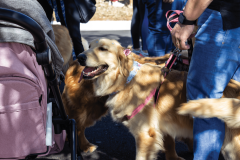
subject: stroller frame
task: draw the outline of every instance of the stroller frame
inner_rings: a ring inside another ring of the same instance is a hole
[[[75,159],[81,160],[83,159],[81,153],[80,148],[77,144],[77,132],[76,123],[74,119],[69,119],[64,109],[59,89],[57,80],[56,75],[52,67],[51,57],[51,53],[49,49],[45,40],[45,36],[43,31],[39,25],[31,18],[19,12],[7,9],[0,8],[0,20],[2,20],[17,24],[24,28],[32,34],[34,38],[34,42],[37,61],[39,65],[43,66],[44,73],[48,83],[48,88],[50,88],[50,92],[47,97],[48,101],[53,103],[53,113],[52,122],[53,120],[55,134],[60,134],[64,130],[66,130],[67,135],[70,142],[71,156],[71,160],[77,160]],[[47,147],[47,151],[44,153],[38,153],[29,155],[24,159],[33,159],[40,155],[45,154],[49,151],[49,147]]]

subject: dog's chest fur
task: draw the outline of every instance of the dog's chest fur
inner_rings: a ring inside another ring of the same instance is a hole
[[[106,104],[110,109],[112,117],[115,121],[121,122],[125,125],[131,130],[135,130],[140,125],[139,121],[140,119],[142,123],[141,128],[149,128],[150,125],[143,125],[145,124],[149,124],[152,120],[153,119],[155,113],[157,117],[157,112],[153,112],[155,111],[154,106],[154,98],[152,98],[144,108],[136,115],[131,119],[130,120],[126,119],[126,116],[130,116],[135,108],[137,108],[138,105],[142,104],[153,89],[158,87],[158,86],[161,82],[161,71],[159,67],[153,67],[150,65],[143,65],[132,80],[127,84],[126,85],[123,90],[122,90],[116,94],[109,96],[108,100],[107,100]],[[154,123],[157,123],[153,125],[159,126],[158,125],[158,121],[155,119]],[[134,127],[132,129],[132,126],[136,126]],[[149,126],[145,127],[143,126]]]

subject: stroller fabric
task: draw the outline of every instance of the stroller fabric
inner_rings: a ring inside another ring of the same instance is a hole
[[[47,149],[46,144],[46,120],[47,98],[47,87],[43,71],[41,66],[39,66],[36,60],[36,55],[29,46],[18,43],[0,43],[0,51],[1,55],[0,60],[0,128],[0,158],[22,158],[30,154],[46,152]],[[53,135],[54,140],[49,153],[55,153],[59,152],[63,149],[65,137],[65,131],[63,134]]]
[[[38,65],[36,61],[36,56],[29,46],[17,43],[0,43],[0,51],[1,55],[0,62],[0,123],[0,158],[19,157],[23,157],[29,155],[33,151],[37,153],[41,153],[47,150],[45,143],[46,107],[47,103],[46,96],[47,91],[46,84],[41,66]]]
[[[46,139],[46,131],[47,89],[47,84],[42,67],[36,62],[36,54],[34,51],[34,44],[32,35],[22,27],[15,24],[4,21],[0,21],[0,143],[0,158],[22,159],[31,154],[42,153],[47,152]],[[53,66],[58,79],[62,73],[63,59],[54,42],[55,42],[53,31],[51,25],[46,16],[44,11],[39,3],[35,0],[0,0],[0,8],[4,8],[20,12],[30,17],[38,23],[44,32],[47,43],[51,51]],[[66,135],[64,131],[60,134],[55,134],[53,129],[53,144],[45,155],[48,154],[60,152],[63,148]]]
[[[45,34],[46,39],[47,43],[51,50],[53,65],[53,67],[56,73],[58,80],[60,75],[64,76],[63,75],[62,71],[63,63],[63,59],[58,49],[55,44],[54,32],[53,32],[51,24],[48,19],[41,5],[35,0],[1,0],[0,3],[0,8],[3,8],[12,10],[17,11],[26,15],[30,17],[38,23],[41,27]],[[3,21],[0,21],[0,42],[16,42],[26,44],[34,48],[33,37],[30,33],[21,27],[15,24]]]

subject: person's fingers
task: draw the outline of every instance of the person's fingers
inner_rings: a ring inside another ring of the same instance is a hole
[[[179,43],[179,49],[184,50],[186,50],[190,48],[189,44],[187,43],[187,39],[185,40],[181,40]]]
[[[188,45],[187,41],[192,32],[191,33],[191,29],[187,28],[184,28],[187,30],[185,32],[181,32],[181,36],[179,38],[179,49],[184,50],[186,50],[190,48],[189,43]],[[189,27],[191,26],[187,26],[185,27]]]
[[[173,35],[174,33],[173,37],[175,37],[174,41],[173,41],[176,45],[175,46],[182,50],[185,50],[190,48],[189,44],[186,43],[194,28],[194,25],[182,25],[178,23],[177,23],[174,28],[173,31],[174,31]],[[180,44],[176,44],[177,42]]]
[[[180,41],[178,31],[177,33],[174,29],[171,33],[172,33],[172,41],[175,47],[179,48],[180,46]]]
[[[175,47],[176,47],[176,43],[175,32],[173,31],[171,32],[172,40],[172,41]]]
[[[180,42],[177,38],[176,40],[176,46],[174,47],[180,48]]]

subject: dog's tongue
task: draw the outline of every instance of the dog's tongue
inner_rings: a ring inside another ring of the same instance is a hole
[[[94,71],[97,67],[85,67],[83,71],[86,73]]]
[[[83,72],[82,72],[79,80],[78,82],[79,84],[82,79],[83,77]]]

